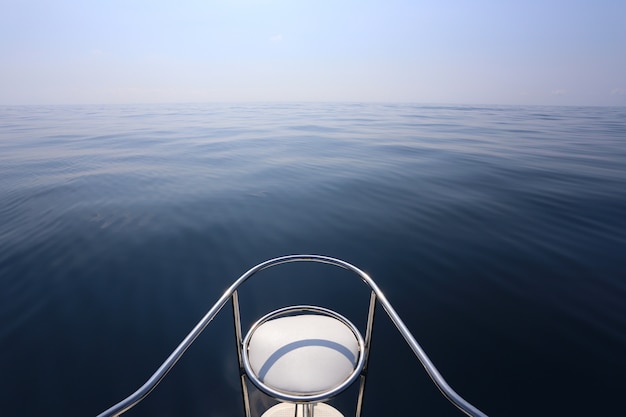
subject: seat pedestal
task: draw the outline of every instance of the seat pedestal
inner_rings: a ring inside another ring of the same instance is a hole
[[[333,407],[325,403],[302,404],[284,403],[279,403],[263,413],[261,417],[312,417],[313,413],[315,417],[344,417],[343,414]],[[313,409],[309,416],[307,416],[307,411],[304,407],[312,407]]]

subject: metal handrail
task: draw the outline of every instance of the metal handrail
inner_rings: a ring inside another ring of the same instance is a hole
[[[368,285],[389,317],[419,360],[428,374],[442,394],[461,411],[472,417],[488,417],[486,415],[464,399],[450,387],[423,350],[375,282],[365,272],[345,261],[330,257],[318,255],[289,255],[272,259],[256,265],[238,278],[224,293],[192,330],[146,382],[131,395],[98,415],[98,417],[112,417],[119,416],[133,407],[147,396],[162,380],[206,327],[214,318],[242,284],[255,273],[276,265],[294,262],[314,262],[328,264],[340,267],[355,273]]]

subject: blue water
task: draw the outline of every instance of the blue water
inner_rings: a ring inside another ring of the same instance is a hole
[[[452,387],[490,416],[622,415],[626,378],[626,109],[593,107],[495,107],[358,104],[183,105],[0,107],[0,415],[5,416],[94,416],[136,389],[151,374],[236,277],[260,261],[285,254],[314,253],[343,258],[371,274]],[[225,309],[154,393],[127,415],[139,416],[238,416],[242,411],[230,311]],[[377,318],[363,416],[394,415],[460,416],[434,387],[380,310]],[[240,295],[246,325],[269,309],[292,303],[283,293],[295,288],[298,300],[331,306],[357,317],[368,295],[357,281],[354,288],[327,267],[287,266],[276,269],[279,290],[272,294],[256,281]],[[335,406],[347,410],[354,399],[339,397]],[[320,285],[303,283],[305,277],[319,280]]]

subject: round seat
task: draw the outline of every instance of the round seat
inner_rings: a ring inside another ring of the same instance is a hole
[[[340,392],[356,379],[364,364],[364,341],[356,327],[344,317],[333,311],[319,307],[307,306],[296,306],[278,310],[265,316],[252,326],[243,343],[243,357],[244,367],[250,378],[260,389],[277,398],[290,401],[318,401],[326,399]]]

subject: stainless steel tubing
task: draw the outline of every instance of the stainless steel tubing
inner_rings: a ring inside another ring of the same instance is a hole
[[[334,265],[351,271],[359,276],[371,289],[376,295],[378,301],[419,360],[434,383],[446,398],[467,415],[473,417],[488,417],[482,412],[465,400],[450,387],[415,339],[375,282],[364,272],[358,268],[344,261],[330,257],[318,255],[289,255],[272,259],[259,264],[249,270],[241,276],[230,286],[213,306],[156,371],[144,384],[131,395],[102,413],[97,417],[109,417],[118,416],[130,409],[147,396],[161,381],[200,334],[219,312],[232,296],[235,291],[251,276],[260,271],[276,265],[293,262],[314,262]]]

